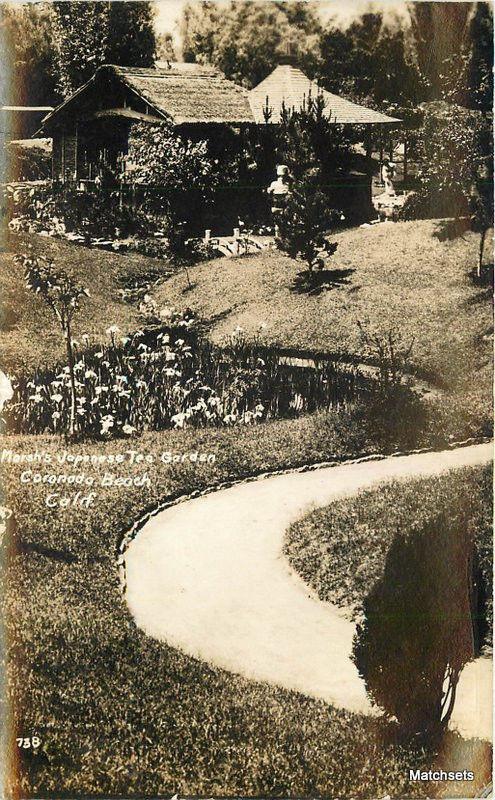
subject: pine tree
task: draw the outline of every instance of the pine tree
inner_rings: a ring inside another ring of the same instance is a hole
[[[331,207],[325,188],[328,184],[330,175],[346,162],[348,151],[344,136],[325,114],[323,97],[319,94],[316,98],[308,97],[304,108],[290,113],[283,106],[282,111],[278,147],[279,160],[288,166],[293,183],[284,208],[279,214],[277,220],[278,233],[277,246],[293,258],[298,258],[306,262],[310,274],[316,268],[322,269],[326,260],[335,252],[337,245],[327,241],[325,233],[335,221],[338,212]]]

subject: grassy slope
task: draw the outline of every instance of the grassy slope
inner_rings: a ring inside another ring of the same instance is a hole
[[[197,266],[190,272],[195,289],[185,292],[185,276],[177,276],[161,286],[156,298],[162,303],[169,302],[178,307],[190,306],[203,317],[212,320],[211,337],[219,341],[238,325],[253,332],[262,321],[266,323],[265,335],[268,341],[287,346],[354,353],[361,349],[358,321],[373,329],[397,328],[406,341],[415,336],[414,361],[418,368],[448,383],[466,383],[474,371],[487,370],[491,359],[491,343],[479,338],[491,332],[491,310],[486,291],[472,286],[468,274],[476,264],[478,236],[469,232],[454,241],[441,242],[432,234],[441,227],[441,221],[419,221],[358,228],[331,237],[340,243],[330,265],[335,270],[352,270],[344,283],[316,297],[294,293],[290,288],[298,271],[296,263],[279,253],[268,252],[243,259],[222,259]]]
[[[293,524],[287,532],[284,551],[293,567],[316,592],[321,599],[345,607],[353,606],[358,608],[378,579],[382,577],[389,548],[397,532],[405,537],[409,531],[418,530],[442,510],[453,509],[457,505],[470,509],[486,576],[491,580],[492,502],[492,473],[491,466],[457,470],[438,477],[419,478],[405,482],[393,481],[362,492],[352,498],[343,499],[309,513]]]
[[[12,369],[21,366],[33,367],[39,364],[50,363],[64,355],[64,345],[54,317],[41,301],[25,288],[22,271],[14,262],[14,253],[26,253],[30,247],[36,255],[42,255],[54,260],[57,266],[73,273],[83,285],[89,288],[91,295],[84,303],[82,312],[76,316],[74,323],[74,336],[76,340],[83,332],[104,340],[106,327],[116,323],[123,331],[137,328],[139,324],[135,309],[118,299],[119,280],[145,274],[150,271],[160,269],[161,261],[134,254],[125,256],[74,245],[60,240],[33,235],[16,235],[10,234],[5,243],[5,252],[0,253],[0,286],[1,308],[0,340],[1,362],[3,368]]]
[[[393,732],[378,721],[348,714],[302,696],[248,681],[202,664],[146,637],[134,625],[118,592],[114,556],[120,536],[134,518],[159,498],[206,486],[230,477],[346,451],[346,438],[332,429],[327,416],[319,429],[314,417],[238,430],[169,432],[144,435],[136,447],[142,452],[201,450],[218,454],[215,466],[155,466],[152,489],[101,490],[97,505],[87,510],[46,511],[44,487],[18,484],[21,467],[4,467],[5,504],[15,506],[15,526],[9,536],[11,555],[6,597],[10,667],[16,688],[16,732],[41,734],[45,755],[26,760],[21,772],[22,791],[45,795],[56,790],[104,794],[159,794],[304,795],[380,797],[387,793],[414,796],[438,791],[434,786],[407,783],[408,768],[420,763],[422,757],[393,744]],[[461,768],[472,762],[475,753],[486,761],[485,746],[450,736],[444,754],[424,761]],[[54,455],[63,448],[54,437],[9,437],[6,443],[20,453],[43,449]],[[101,453],[123,452],[124,442],[69,447],[72,452]],[[112,469],[115,474],[127,475],[143,471],[125,466]],[[67,472],[67,468],[44,466],[41,472]],[[84,467],[85,473],[95,475],[98,468]],[[481,784],[487,776],[478,773]]]

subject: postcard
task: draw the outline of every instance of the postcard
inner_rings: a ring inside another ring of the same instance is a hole
[[[164,798],[323,798],[330,800],[492,797],[493,117],[493,10],[492,3],[311,0],[195,0],[47,2],[0,3],[0,203],[0,541],[2,578],[1,679],[1,795],[12,800]]]

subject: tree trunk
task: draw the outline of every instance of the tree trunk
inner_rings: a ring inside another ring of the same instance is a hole
[[[69,439],[73,439],[76,432],[76,387],[74,365],[74,356],[72,343],[70,322],[67,322],[65,332],[66,343],[68,362],[71,390],[70,407],[69,428],[68,435]]]
[[[487,231],[485,227],[481,233],[479,252],[478,262],[477,275],[478,278],[481,278],[482,270],[482,265],[484,249],[484,245]]]
[[[403,168],[403,185],[406,185],[408,177],[408,139],[406,134],[404,141],[404,145]]]
[[[383,128],[384,127],[380,126],[379,151],[379,177],[380,185],[383,185],[383,169],[384,151],[383,132]]]

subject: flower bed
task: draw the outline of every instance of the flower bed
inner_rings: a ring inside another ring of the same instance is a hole
[[[257,340],[248,341],[239,328],[221,348],[187,333],[194,320],[173,317],[173,326],[141,330],[117,340],[118,328],[112,326],[107,331],[110,341],[102,345],[91,345],[88,337],[84,337],[85,349],[76,350],[77,429],[80,434],[93,437],[128,436],[147,430],[170,428],[246,425],[272,418],[297,416],[320,408],[338,409],[354,399],[364,386],[356,367],[340,364],[337,360],[324,362],[316,368],[301,368],[282,363],[276,352],[261,350]],[[14,396],[5,409],[8,430],[24,433],[65,433],[68,429],[70,410],[70,373],[67,365],[59,363],[54,368],[39,370],[32,375],[19,375],[13,380]],[[179,336],[179,330],[188,340]]]

